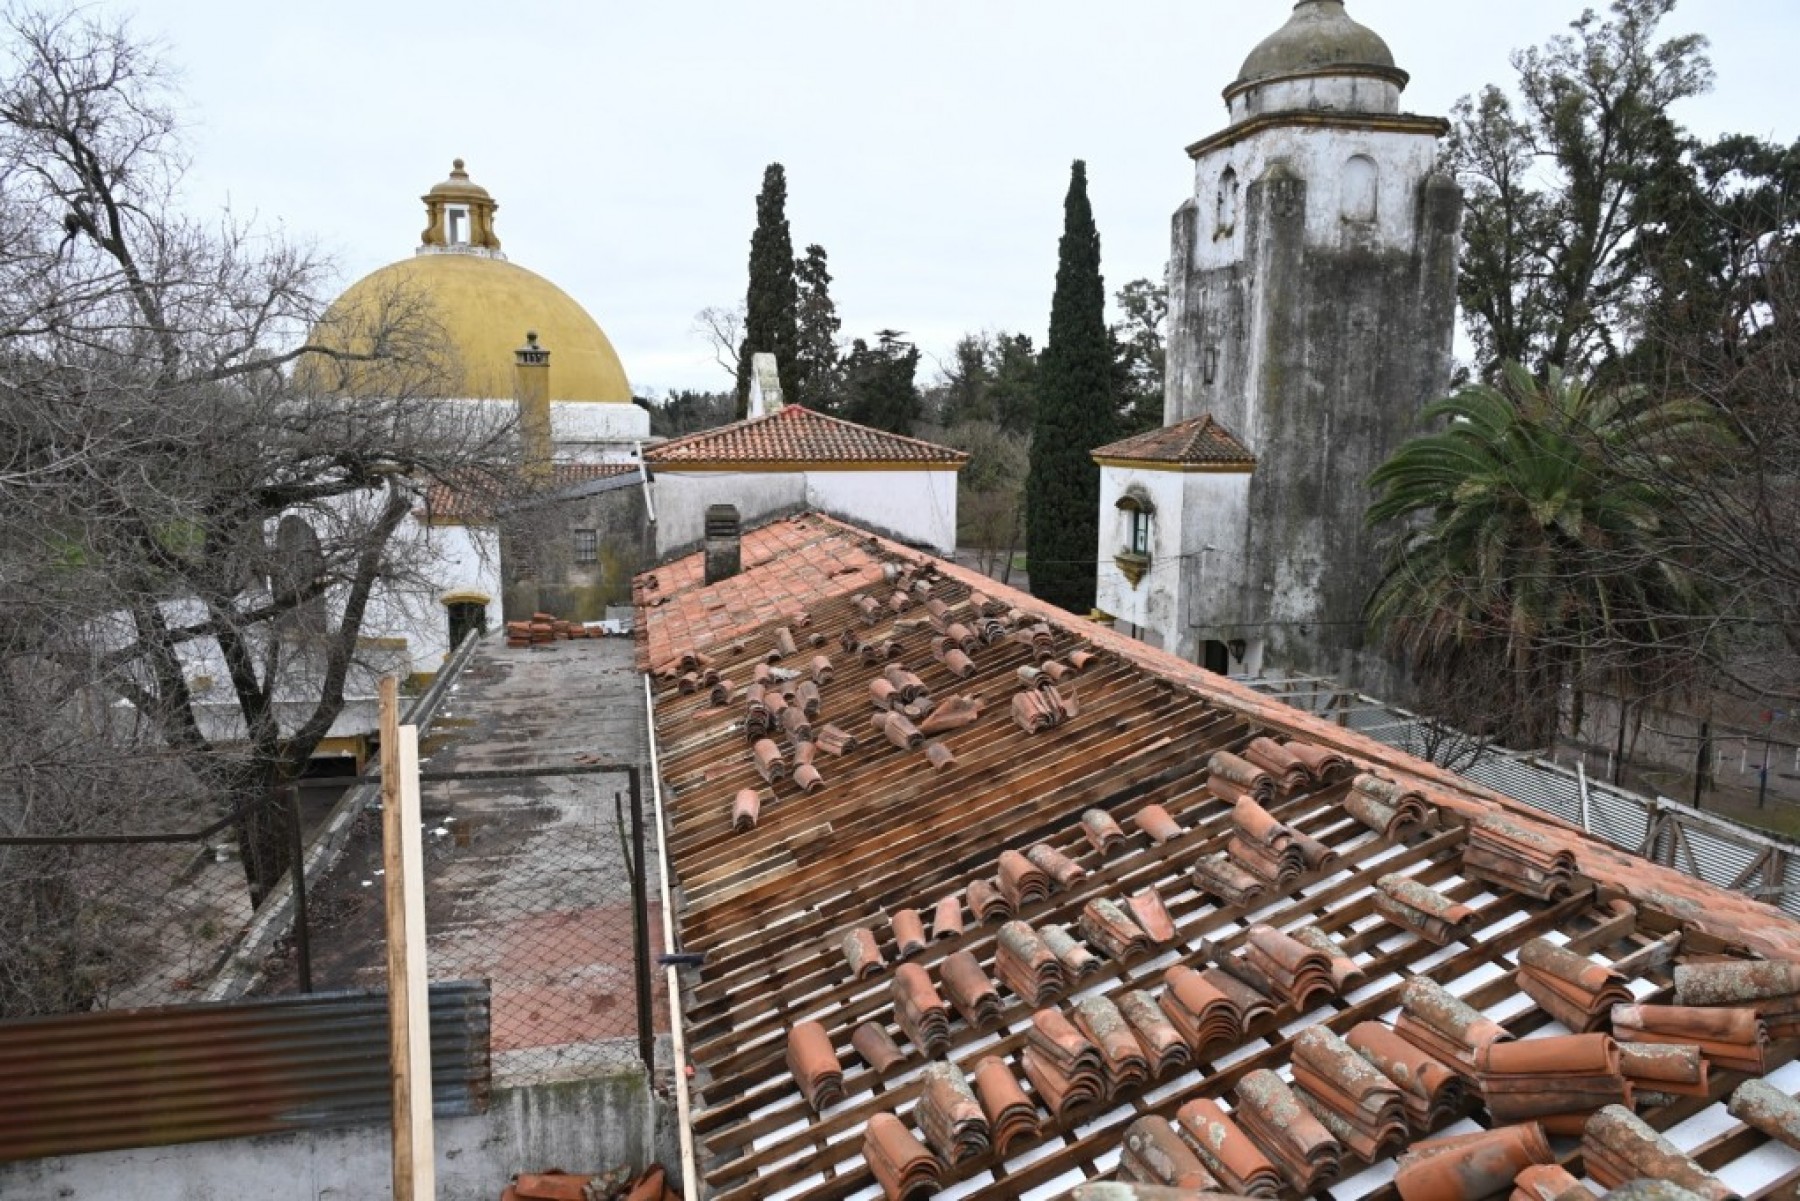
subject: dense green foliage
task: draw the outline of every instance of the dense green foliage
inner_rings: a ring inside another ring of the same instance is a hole
[[[1588,9],[1563,36],[1516,54],[1517,98],[1494,85],[1458,103],[1447,158],[1466,194],[1459,297],[1482,377],[1497,378],[1502,362],[1521,361],[1542,378],[1552,368],[1580,374],[1607,370],[1632,338],[1631,310],[1644,284],[1641,258],[1631,253],[1647,216],[1641,201],[1651,176],[1645,169],[1674,138],[1670,106],[1709,90],[1713,77],[1700,34],[1657,41],[1658,26],[1677,0],[1613,0],[1606,20]]]
[[[818,244],[808,244],[804,257],[794,262],[797,287],[797,346],[792,380],[782,378],[788,401],[820,412],[836,414],[842,399],[843,373],[839,350],[840,321],[829,290],[831,281],[826,250]]]
[[[880,341],[872,348],[864,339],[856,339],[844,363],[844,402],[842,415],[849,420],[875,428],[910,436],[922,410],[922,401],[914,379],[921,354],[912,344],[899,340],[896,331],[881,331]]]
[[[1462,697],[1461,712],[1444,714],[1520,748],[1549,746],[1556,735],[1565,686],[1626,688],[1639,695],[1684,686],[1706,648],[1712,599],[1708,582],[1691,564],[1667,555],[1671,508],[1681,499],[1653,480],[1658,467],[1678,459],[1705,459],[1728,443],[1728,434],[1709,405],[1661,400],[1641,387],[1588,388],[1553,369],[1543,383],[1518,364],[1507,364],[1500,385],[1474,384],[1426,408],[1424,420],[1442,427],[1408,443],[1371,477],[1378,494],[1368,519],[1400,525],[1385,577],[1369,606],[1372,623],[1388,649],[1436,700]]]
[[[1111,328],[1115,359],[1115,394],[1118,404],[1119,436],[1127,436],[1160,427],[1163,417],[1166,356],[1165,333],[1168,306],[1166,286],[1143,277],[1128,283],[1114,295],[1122,319]]]
[[[940,426],[951,427],[970,422],[992,424],[1012,434],[1026,434],[1032,427],[1036,398],[1038,356],[1028,335],[1003,332],[996,334],[968,334],[958,341],[949,363],[942,366],[942,379],[929,393],[928,406]]]
[[[676,390],[660,401],[648,404],[652,436],[673,438],[726,424],[734,419],[735,397],[731,392],[704,392],[692,390]]]
[[[786,186],[784,167],[774,162],[766,168],[762,188],[757,200],[757,222],[751,241],[743,339],[738,356],[737,417],[742,418],[748,411],[752,355],[771,352],[776,357],[779,375],[785,386],[794,379],[798,341],[798,290],[791,239],[785,214]]]
[[[1039,364],[1036,410],[1026,500],[1028,561],[1032,594],[1076,613],[1087,613],[1094,605],[1098,535],[1099,470],[1090,453],[1111,440],[1115,431],[1113,346],[1105,321],[1105,292],[1101,273],[1100,241],[1087,194],[1085,164],[1077,160],[1072,166],[1047,343]]]
[[[1466,194],[1459,299],[1476,354],[1475,375],[1496,388],[1450,399],[1432,411],[1457,423],[1406,448],[1375,478],[1385,493],[1372,515],[1417,519],[1372,610],[1391,646],[1450,717],[1492,713],[1514,743],[1543,744],[1563,704],[1578,721],[1580,691],[1595,680],[1639,698],[1679,682],[1774,701],[1800,696],[1800,494],[1791,483],[1800,452],[1800,280],[1793,267],[1800,244],[1800,148],[1735,134],[1702,141],[1680,127],[1677,107],[1714,84],[1703,36],[1661,34],[1677,0],[1613,0],[1604,14],[1585,11],[1563,35],[1515,54],[1513,87],[1491,86],[1458,104],[1446,159]],[[1680,453],[1646,452],[1639,442],[1672,422],[1688,427]],[[1728,438],[1730,454],[1699,453]]]

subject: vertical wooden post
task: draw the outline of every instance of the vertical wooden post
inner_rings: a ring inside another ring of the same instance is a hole
[[[398,725],[398,686],[395,678],[386,676],[380,685],[384,892],[385,896],[392,1098],[393,1192],[394,1201],[428,1201],[436,1195],[431,1091],[428,987],[426,973],[417,728]]]

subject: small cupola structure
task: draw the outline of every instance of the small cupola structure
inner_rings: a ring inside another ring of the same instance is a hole
[[[435,185],[421,198],[426,206],[426,224],[418,254],[450,253],[469,254],[504,259],[494,227],[494,218],[498,205],[485,188],[471,181],[462,158],[456,158],[449,178]]]
[[[1300,0],[1287,23],[1257,46],[1247,58],[1236,80],[1224,91],[1234,124],[1260,114],[1287,111],[1326,111],[1391,114],[1399,112],[1401,94],[1410,77],[1398,67],[1391,49],[1380,35],[1351,19],[1342,0]]]

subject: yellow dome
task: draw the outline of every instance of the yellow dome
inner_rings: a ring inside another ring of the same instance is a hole
[[[527,331],[536,331],[540,345],[550,352],[551,400],[630,403],[632,394],[622,363],[603,330],[573,298],[539,275],[499,258],[453,252],[424,254],[383,267],[354,284],[331,306],[314,336],[322,345],[365,354],[385,315],[417,303],[423,306],[431,324],[440,330],[455,361],[423,392],[447,398],[512,399],[515,350],[524,344]],[[358,383],[369,374],[352,365],[346,371],[345,390],[358,390]]]
[[[379,344],[391,353],[365,363],[308,356],[297,372],[301,383],[327,390],[370,395],[397,394],[476,399],[513,399],[515,352],[533,331],[541,348],[549,352],[550,400],[630,404],[633,396],[622,365],[606,334],[578,303],[548,280],[506,261],[493,230],[497,204],[485,189],[473,183],[458,158],[449,177],[423,195],[428,219],[416,257],[386,266],[354,284],[333,304],[311,335],[313,344],[352,355],[373,355]],[[401,343],[417,345],[417,354],[399,354]]]

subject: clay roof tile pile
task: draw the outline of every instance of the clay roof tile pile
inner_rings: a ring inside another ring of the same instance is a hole
[[[1148,1201],[1164,1186],[1264,1196],[1320,1185],[1341,1196],[1561,1201],[1570,1183],[1592,1190],[1627,1172],[1689,1168],[1629,1122],[1658,1133],[1701,1173],[1771,1196],[1800,1178],[1794,1107],[1800,925],[1770,907],[1650,864],[1433,766],[928,557],[810,514],[745,533],[743,574],[708,588],[687,559],[638,580],[644,665],[678,669],[652,678],[667,854],[681,892],[680,943],[704,959],[682,1004],[704,1184],[719,1201],[825,1201],[946,1191],[994,1201],[1058,1195],[1103,1178]],[[1008,699],[1071,689],[1048,668],[1080,656],[1080,711],[1048,733],[1029,734],[1010,718]],[[890,739],[875,716],[927,723],[958,697],[970,702],[955,731],[955,771],[939,773],[912,738]],[[800,641],[881,648],[871,663],[853,649],[815,676],[806,646],[757,678],[755,668],[782,627]],[[791,1030],[807,1021],[860,1062],[844,1072],[831,1049],[796,1072],[783,1061]],[[745,687],[724,707],[709,703],[704,672],[760,688],[768,726],[747,740]],[[918,680],[915,714],[872,708],[869,686],[894,666]],[[966,680],[930,652],[956,623],[977,638]],[[807,794],[793,777],[814,752],[832,763],[831,785]],[[754,827],[733,830],[733,799],[747,788],[760,800]],[[820,1116],[807,1098],[836,1070],[844,1096]],[[762,779],[754,741],[769,740],[790,776]],[[1534,1114],[1566,1134],[1547,1157],[1537,1125],[1506,1120]],[[972,1112],[950,1069],[974,1094],[989,1145],[978,1152]],[[792,694],[815,740],[777,718]],[[1746,1071],[1769,1080],[1725,1112]],[[938,1099],[921,1113],[930,1061]],[[879,956],[887,977],[857,978]]]

